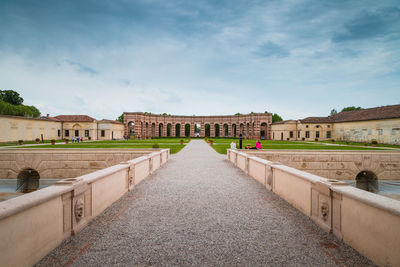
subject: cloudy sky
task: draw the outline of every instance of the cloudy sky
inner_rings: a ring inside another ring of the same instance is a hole
[[[37,106],[43,114],[87,114],[98,119],[114,119],[124,111],[136,111],[192,115],[227,114],[271,111],[279,114],[285,119],[295,119],[310,116],[327,116],[332,108],[340,109],[347,106],[373,107],[400,103],[400,1],[371,0],[347,1],[266,0],[262,1],[244,0],[167,0],[42,0],[38,1],[2,0],[0,4],[0,90],[12,89],[20,92],[27,104]]]

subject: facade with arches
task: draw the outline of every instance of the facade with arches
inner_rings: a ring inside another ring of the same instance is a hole
[[[204,116],[185,116],[148,114],[140,112],[124,112],[124,124],[125,128],[124,135],[129,138],[141,138],[143,139],[155,137],[193,137],[197,136],[202,137],[238,137],[241,133],[243,138],[252,139],[271,139],[271,130],[270,126],[272,123],[272,115],[268,113],[254,113],[242,115]]]

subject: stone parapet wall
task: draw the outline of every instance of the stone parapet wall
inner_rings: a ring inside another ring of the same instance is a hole
[[[154,149],[0,149],[0,178],[16,178],[21,171],[28,168],[36,170],[39,174],[41,179],[51,178],[55,179],[72,178],[112,166],[126,160],[130,160],[154,152]]]
[[[297,169],[302,170],[331,179],[346,180],[354,180],[360,171],[370,171],[374,173],[378,179],[385,180],[391,180],[400,179],[400,151],[394,151],[325,151],[317,150],[319,151],[279,150],[268,150],[252,151],[242,150],[247,154],[271,161],[278,162]]]
[[[400,201],[391,199],[352,187],[338,180],[326,178],[287,166],[279,162],[272,162],[241,151],[227,149],[228,160],[286,201],[308,216],[323,229],[335,235],[380,266],[400,266],[400,255],[398,249],[400,245],[400,233],[398,229],[400,225]]]
[[[71,179],[65,179],[52,186],[9,200],[0,203],[0,266],[30,266],[34,264],[60,244],[64,240],[70,236],[75,234],[85,227],[89,222],[142,180],[168,161],[169,157],[169,149],[163,149],[146,155],[129,160],[113,166]]]

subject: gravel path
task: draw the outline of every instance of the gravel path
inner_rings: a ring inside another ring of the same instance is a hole
[[[373,264],[354,250],[331,235],[324,232],[308,218],[227,161],[225,156],[218,154],[203,141],[193,140],[179,153],[172,156],[169,162],[138,185],[94,220],[76,236],[70,238],[39,262],[38,266],[57,266],[61,265],[84,266],[136,266],[153,265],[164,266],[179,265],[224,266],[299,265],[322,266],[368,266]]]

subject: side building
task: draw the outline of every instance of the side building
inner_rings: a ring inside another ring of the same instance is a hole
[[[18,116],[0,115],[0,143],[11,142],[15,142],[19,140],[30,141],[34,140],[37,138],[47,140],[54,139],[58,140],[66,138],[67,139],[71,139],[74,137],[79,137],[85,139],[100,140],[123,139],[124,126],[121,122],[103,119],[99,121],[87,115],[60,115],[53,117],[48,115],[40,118],[31,118]]]
[[[371,142],[375,140],[379,143],[393,144],[400,145],[400,105],[392,105],[359,110],[342,112],[328,117],[309,117],[299,120],[288,120],[271,124],[272,140],[301,140],[305,141],[324,140],[352,141],[355,142]]]

